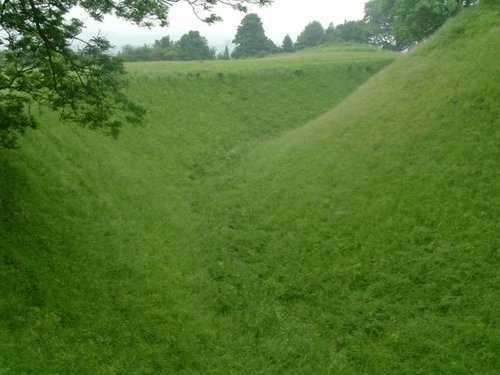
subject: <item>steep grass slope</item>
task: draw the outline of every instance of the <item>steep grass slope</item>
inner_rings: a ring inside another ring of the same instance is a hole
[[[437,35],[377,75],[340,105],[304,126],[254,148],[224,181],[211,179],[216,195],[206,199],[212,229],[206,232],[207,267],[219,289],[206,300],[214,300],[234,350],[226,354],[242,365],[237,371],[252,373],[429,374],[493,374],[499,370],[500,332],[499,328],[500,172],[500,7],[492,3],[469,10],[447,24]]]
[[[49,113],[42,114],[51,125],[28,134],[21,139],[21,149],[14,151],[0,150],[0,374],[43,373],[88,374],[202,372],[234,366],[231,359],[219,360],[232,343],[226,339],[225,324],[217,321],[218,311],[207,298],[220,286],[213,282],[204,257],[206,252],[204,232],[212,229],[207,226],[204,198],[211,195],[212,184],[202,185],[207,176],[222,176],[237,165],[243,154],[260,143],[310,120],[335,105],[393,59],[393,55],[370,49],[349,51],[343,46],[330,48],[328,64],[325,50],[315,59],[313,53],[305,60],[294,54],[288,62],[283,56],[279,62],[264,60],[232,64],[214,64],[208,71],[203,63],[180,66],[173,64],[151,64],[142,67],[132,66],[130,93],[149,109],[149,120],[143,127],[125,129],[117,141],[83,130],[61,125]]]

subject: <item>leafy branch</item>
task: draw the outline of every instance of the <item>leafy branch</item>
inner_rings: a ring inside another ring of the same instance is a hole
[[[200,19],[203,12],[211,12],[216,4],[223,4],[242,11],[246,11],[246,4],[267,5],[271,0],[55,0],[0,0],[0,146],[14,148],[16,137],[28,127],[34,127],[38,124],[29,111],[29,106],[34,103],[59,111],[63,119],[93,129],[99,128],[116,137],[122,125],[141,123],[146,111],[123,94],[125,70],[122,61],[112,54],[112,47],[107,40],[99,36],[86,41],[79,38],[84,26],[81,20],[73,18],[68,20],[67,13],[78,5],[96,20],[103,20],[104,15],[111,14],[142,26],[167,25],[169,8],[180,1],[186,1]],[[212,14],[202,19],[210,24],[219,20],[218,16]],[[75,48],[75,42],[79,42],[81,47]]]

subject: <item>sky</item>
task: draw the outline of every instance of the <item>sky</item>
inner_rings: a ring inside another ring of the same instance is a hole
[[[171,7],[169,16],[170,22],[167,27],[142,28],[122,20],[109,16],[100,24],[77,10],[71,14],[85,21],[86,27],[83,36],[87,38],[98,33],[106,38],[118,49],[127,44],[136,46],[146,44],[152,44],[155,40],[167,35],[173,40],[177,40],[184,34],[192,30],[198,30],[200,34],[208,39],[210,45],[220,50],[230,44],[236,33],[238,27],[245,14],[222,5],[216,7],[214,12],[222,17],[223,21],[210,25],[205,24],[196,17],[187,3],[180,1]],[[331,23],[337,25],[345,21],[362,19],[364,12],[364,3],[368,0],[274,0],[274,4],[263,7],[251,6],[248,13],[257,13],[261,19],[267,36],[280,46],[284,38],[288,33],[294,41],[309,22],[318,21],[326,28]]]

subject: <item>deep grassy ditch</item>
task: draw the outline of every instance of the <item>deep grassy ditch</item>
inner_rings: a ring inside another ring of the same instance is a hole
[[[333,47],[291,56],[233,64],[131,65],[130,94],[149,108],[148,122],[142,127],[125,129],[118,140],[60,124],[48,114],[42,115],[53,124],[24,136],[19,151],[0,151],[0,373],[398,373],[489,373],[498,366],[498,245],[499,90],[498,51],[500,14],[497,6],[485,5],[463,14],[446,25],[438,35],[388,66],[395,56],[364,48]]]

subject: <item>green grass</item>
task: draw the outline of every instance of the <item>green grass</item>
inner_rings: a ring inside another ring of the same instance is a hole
[[[118,140],[56,123],[25,135],[18,151],[0,151],[0,373],[104,373],[220,373],[463,374],[494,374],[499,367],[498,348],[500,344],[498,283],[500,216],[499,172],[500,156],[500,73],[495,63],[500,57],[500,9],[484,5],[452,19],[439,34],[377,73],[395,56],[352,46],[331,46],[294,55],[231,63],[131,64],[130,94],[150,110],[145,126],[125,129]]]

